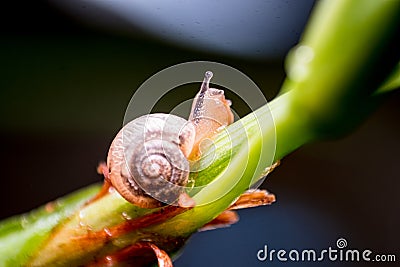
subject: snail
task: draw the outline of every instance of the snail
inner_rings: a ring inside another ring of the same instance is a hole
[[[157,113],[142,116],[126,124],[115,137],[110,147],[107,158],[108,178],[112,186],[117,190],[120,195],[133,204],[143,208],[153,208],[163,206],[167,204],[184,205],[184,199],[188,199],[185,190],[189,175],[189,160],[197,159],[200,155],[199,145],[202,141],[215,135],[219,128],[231,124],[233,120],[233,114],[230,109],[231,102],[225,99],[223,90],[209,88],[209,83],[213,75],[211,71],[207,71],[200,89],[193,102],[191,112],[188,120],[174,115]]]

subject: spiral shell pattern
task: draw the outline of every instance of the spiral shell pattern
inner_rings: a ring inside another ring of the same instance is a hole
[[[163,114],[150,114],[138,118],[128,123],[117,135],[110,148],[108,158],[108,165],[110,169],[110,178],[113,185],[122,196],[130,202],[141,207],[150,208],[161,206],[165,204],[174,204],[179,196],[184,191],[189,175],[189,163],[187,159],[193,145],[195,132],[192,124],[182,118],[173,115]]]

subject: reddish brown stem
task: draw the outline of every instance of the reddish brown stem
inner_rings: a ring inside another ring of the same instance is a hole
[[[119,266],[123,264],[128,266],[138,267],[147,266],[153,262],[157,261],[159,267],[173,267],[172,261],[166,252],[162,250],[155,245],[149,242],[139,242],[114,253],[106,256],[87,265],[85,267],[106,266]]]

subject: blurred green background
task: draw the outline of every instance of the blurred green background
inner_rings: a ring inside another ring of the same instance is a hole
[[[36,3],[8,3],[2,6],[4,15],[1,19],[0,54],[0,124],[2,176],[0,218],[22,213],[84,186],[103,179],[95,173],[98,162],[105,160],[109,145],[122,124],[125,109],[136,88],[152,75],[166,67],[188,61],[203,60],[220,62],[238,69],[248,75],[263,91],[269,101],[275,96],[284,78],[284,54],[280,53],[265,56],[251,57],[196,48],[163,40],[134,27],[131,31],[110,29],[81,21],[76,15],[48,2],[37,1]],[[176,266],[220,266],[261,266],[267,264],[257,261],[256,252],[265,245],[277,249],[334,247],[338,237],[346,238],[350,247],[371,250],[377,253],[398,253],[400,210],[397,192],[400,187],[398,170],[400,143],[399,107],[400,96],[398,92],[354,132],[340,140],[324,142],[305,146],[283,160],[281,165],[262,185],[277,195],[277,202],[269,207],[263,207],[239,212],[242,221],[228,229],[196,234],[177,261]],[[297,23],[300,31],[292,31],[297,40],[310,11],[306,8],[294,12],[304,12],[303,19]],[[176,93],[173,97],[183,101],[193,96]],[[362,264],[340,263],[341,266],[366,266]],[[310,266],[306,262],[295,266]],[[323,266],[338,266],[328,262]],[[161,101],[159,109],[165,108]],[[289,15],[280,19],[291,19]],[[233,102],[233,108],[240,112]],[[280,265],[291,266],[289,262]]]

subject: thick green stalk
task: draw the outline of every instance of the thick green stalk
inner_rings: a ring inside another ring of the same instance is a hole
[[[78,209],[87,199],[95,194],[99,190],[99,185],[92,185],[67,196],[54,201],[29,213],[18,216],[12,217],[1,222],[0,227],[0,266],[23,266],[37,250],[39,245],[45,241],[49,237],[51,230],[66,219]]]
[[[9,221],[0,230],[0,242],[10,250],[15,250],[11,257],[7,253],[0,256],[0,265],[11,266],[27,264],[31,255],[30,262],[40,266],[49,265],[78,265],[84,263],[93,255],[104,254],[135,242],[141,238],[154,235],[168,237],[186,237],[226,209],[236,198],[262,175],[264,168],[308,142],[345,132],[351,127],[367,112],[375,101],[375,93],[398,61],[398,54],[389,58],[393,40],[399,27],[400,1],[342,1],[335,0],[321,2],[318,6],[299,46],[291,52],[287,62],[288,68],[288,77],[283,86],[283,93],[269,104],[252,113],[229,127],[215,138],[215,149],[204,156],[199,163],[209,166],[193,176],[197,178],[195,186],[203,186],[190,192],[198,206],[161,224],[134,231],[107,243],[92,240],[83,247],[75,238],[87,234],[87,229],[81,227],[83,222],[93,230],[100,230],[121,223],[124,219],[122,215],[134,218],[152,211],[140,209],[130,204],[114,192],[80,209],[66,219],[68,213],[48,223],[43,216],[43,224],[40,228],[41,218],[23,228]],[[398,86],[398,76],[381,87],[393,89]],[[55,225],[59,226],[56,233],[46,240],[50,231]],[[39,229],[45,233],[41,235],[29,229]],[[12,238],[18,238],[18,243],[11,243]],[[38,244],[31,244],[30,240],[37,240]],[[73,209],[77,206],[70,204],[69,208]],[[273,146],[276,137],[276,148]]]
[[[399,50],[394,39],[399,32],[399,17],[400,1],[333,1],[322,1],[311,21],[298,48],[293,50],[288,57],[288,78],[283,86],[285,91],[294,90],[291,102],[292,114],[301,114],[300,119],[307,122],[308,128],[313,129],[317,134],[330,136],[347,130],[346,124],[351,127],[353,117],[357,118],[370,102],[370,97],[392,70],[399,59]]]

